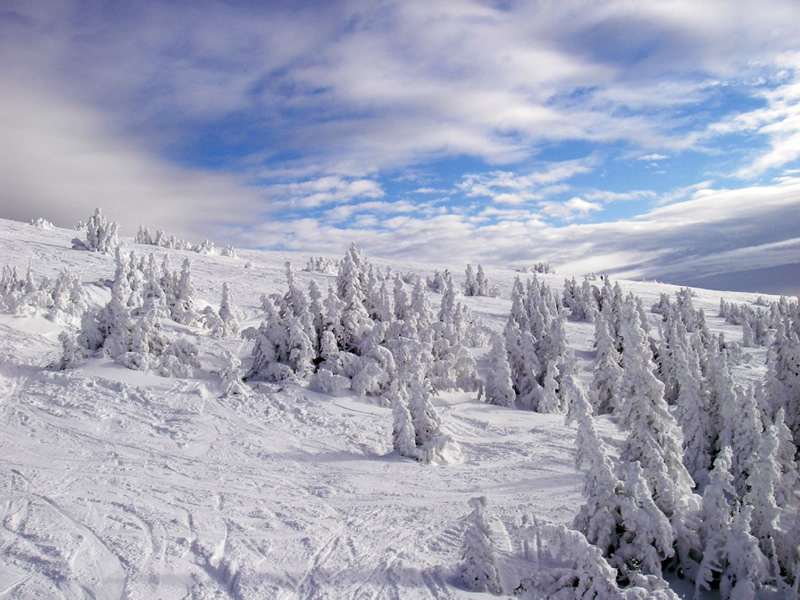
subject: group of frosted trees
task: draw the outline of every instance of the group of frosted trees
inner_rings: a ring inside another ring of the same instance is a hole
[[[247,379],[272,381],[291,380],[308,382],[312,388],[328,394],[350,389],[359,394],[382,395],[391,402],[394,417],[393,436],[395,449],[404,455],[429,462],[446,441],[440,430],[439,418],[430,401],[433,392],[450,389],[477,390],[480,384],[469,346],[479,344],[482,333],[466,306],[456,301],[455,285],[448,274],[439,312],[433,310],[423,281],[417,277],[410,294],[402,277],[388,278],[366,261],[357,247],[352,245],[340,263],[335,284],[329,287],[325,296],[313,280],[309,283],[307,292],[299,286],[289,265],[286,271],[288,289],[286,293],[262,297],[263,321],[259,327],[246,330],[244,336],[254,342],[251,367]]]
[[[102,213],[101,208],[98,207],[85,225],[80,228],[86,232],[86,239],[74,238],[72,242],[74,249],[84,250],[106,254],[113,253],[119,245],[118,233],[119,227],[118,222],[108,221]]]
[[[651,311],[662,316],[657,338],[651,337],[648,319],[641,302],[606,279],[600,289],[585,280],[583,286],[567,281],[563,298],[573,317],[595,322],[596,355],[589,395],[572,379],[562,334],[564,311],[541,284],[529,280],[525,295],[520,281],[515,282],[510,319],[503,336],[496,336],[490,356],[485,395],[491,403],[550,412],[568,412],[567,420],[577,422],[577,465],[585,472],[584,489],[587,500],[574,520],[573,531],[544,525],[537,534],[558,550],[549,567],[540,567],[516,589],[522,597],[594,598],[603,590],[601,597],[673,597],[663,580],[665,568],[693,581],[698,591],[719,588],[722,598],[753,598],[759,587],[769,584],[787,597],[796,597],[800,579],[800,481],[796,464],[800,407],[800,322],[796,303],[784,299],[762,311],[770,316],[767,378],[762,386],[736,386],[730,365],[741,354],[737,346],[709,332],[703,312],[694,308],[690,290],[681,290],[673,300],[664,295]],[[594,428],[594,414],[611,414],[626,436],[616,460]],[[483,581],[481,589],[488,589],[490,568],[476,570],[465,549],[465,584]],[[547,400],[547,357],[555,362],[560,380],[550,386],[561,401]],[[568,554],[567,570],[551,567]],[[569,538],[573,548],[565,553],[564,540]],[[474,531],[464,539],[476,545]],[[481,549],[491,566],[491,551]],[[515,356],[522,366],[513,367]]]
[[[177,238],[173,235],[168,236],[164,231],[159,228],[154,236],[147,227],[141,224],[134,239],[137,244],[152,245],[171,249],[192,251],[201,254],[210,255],[215,253],[215,246],[213,242],[205,239],[202,243],[194,245],[185,240]],[[233,258],[237,257],[235,250],[232,246],[228,245],[220,250],[220,255]]]
[[[197,349],[186,335],[169,336],[164,330],[163,320],[168,319],[180,325],[204,327],[219,336],[235,335],[238,331],[240,317],[227,284],[223,286],[222,301],[218,312],[209,306],[203,311],[197,310],[189,258],[185,259],[180,270],[171,270],[168,255],[159,263],[153,254],[137,256],[133,251],[126,255],[118,247],[115,256],[115,273],[111,288],[111,297],[105,305],[94,308],[86,307],[81,316],[79,330],[74,334],[64,331],[60,337],[63,347],[59,368],[74,367],[94,355],[106,356],[131,369],[153,372],[164,376],[191,377],[199,366]]]
[[[495,287],[491,286],[481,264],[478,265],[477,272],[474,271],[471,264],[468,264],[465,271],[464,296],[497,296],[499,292]]]
[[[791,317],[792,310],[796,311],[796,303],[790,302],[786,297],[782,297],[780,301],[770,303],[761,297],[757,301],[758,306],[754,307],[746,304],[738,304],[720,299],[719,316],[723,317],[729,323],[742,326],[743,336],[743,343],[744,347],[767,346],[772,342],[772,337],[779,327],[781,322]]]
[[[53,282],[45,277],[36,283],[30,267],[23,279],[15,267],[5,266],[0,279],[0,310],[15,314],[23,314],[27,309],[44,310],[47,318],[59,324],[72,325],[80,321],[81,315],[87,307],[87,300],[81,279],[66,268],[62,270]]]
[[[578,421],[578,464],[586,470],[584,488],[588,499],[575,520],[574,527],[602,551],[622,582],[636,583],[641,574],[661,578],[663,566],[677,569],[700,589],[719,588],[723,598],[751,598],[760,585],[769,584],[788,594],[796,594],[800,573],[797,444],[785,415],[798,413],[800,399],[797,392],[797,309],[789,303],[772,334],[767,380],[763,386],[736,386],[729,363],[736,347],[708,331],[702,311],[694,310],[689,290],[680,290],[674,302],[664,296],[653,310],[662,316],[658,342],[648,337],[640,306],[631,296],[621,301],[621,294],[599,294],[604,300],[595,315],[597,353],[590,401],[576,404],[570,415]],[[592,425],[592,413],[611,413],[627,436],[615,463]]]
[[[574,389],[573,375],[575,363],[573,355],[567,344],[565,329],[565,311],[550,289],[534,275],[525,285],[518,277],[514,283],[511,298],[512,303],[510,315],[502,335],[495,337],[488,357],[489,369],[485,386],[486,402],[509,407],[515,407],[547,413],[566,413],[569,403],[570,395]]]

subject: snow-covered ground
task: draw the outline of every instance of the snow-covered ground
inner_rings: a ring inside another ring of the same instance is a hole
[[[529,529],[534,519],[569,524],[581,503],[581,476],[574,467],[574,427],[565,427],[563,415],[545,415],[483,404],[474,393],[447,393],[435,399],[444,427],[461,449],[448,464],[423,465],[392,453],[392,411],[375,398],[322,395],[297,384],[256,384],[250,397],[222,397],[218,372],[224,348],[249,357],[248,343],[195,330],[202,369],[195,379],[171,379],[129,370],[102,358],[73,370],[59,371],[50,368],[62,351],[57,337],[64,328],[33,312],[0,315],[0,598],[401,598],[471,598],[456,575],[468,499],[486,495],[500,554],[499,568],[508,595],[524,573]],[[188,256],[200,302],[218,306],[224,281],[230,284],[247,325],[259,325],[261,294],[285,290],[284,262],[291,260],[301,285],[314,278],[324,291],[334,276],[300,271],[309,255],[242,251],[234,259],[122,242],[125,250],[169,256],[174,269]],[[79,274],[95,302],[105,302],[109,293],[104,281],[114,277],[114,256],[70,249],[75,232],[0,220],[0,262],[53,279],[64,266]],[[491,329],[500,330],[507,320],[515,271],[486,269],[490,282],[500,289],[500,298],[461,298]],[[594,326],[571,320],[566,328],[586,385],[590,382]],[[704,309],[711,331],[723,331],[729,341],[741,340],[742,330],[716,317],[721,293],[696,289],[695,306]],[[465,265],[393,263],[374,259],[375,265],[426,276],[447,267],[462,282]],[[649,309],[662,292],[672,294],[680,288],[663,284],[619,281],[624,291],[637,293]],[[765,350],[750,348],[751,361],[735,368],[740,381],[763,377]],[[619,437],[609,418],[599,418],[600,433],[613,444]],[[724,293],[727,301],[755,303],[757,294]],[[557,275],[538,276],[560,294],[564,279]],[[483,375],[485,348],[473,349]]]

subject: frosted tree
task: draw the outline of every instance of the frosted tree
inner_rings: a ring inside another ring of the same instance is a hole
[[[311,341],[307,335],[304,327],[298,317],[293,316],[289,318],[287,334],[288,354],[287,360],[288,364],[299,380],[307,380],[313,372],[316,355]]]
[[[605,559],[598,548],[592,544],[579,532],[568,529],[562,525],[536,524],[535,532],[538,551],[531,575],[523,579],[515,591],[515,596],[523,600],[539,600],[544,598],[555,600],[677,600],[678,596],[670,590],[665,581],[654,576],[637,576],[636,584],[621,589],[617,583],[617,571]]]
[[[341,313],[341,326],[342,338],[340,344],[343,349],[350,351],[356,351],[373,324],[368,312],[364,305],[364,293],[358,271],[357,264],[349,252],[341,264],[338,279],[338,295],[344,304]]]
[[[773,342],[768,350],[767,363],[768,369],[766,381],[766,393],[773,410],[783,407],[785,411],[786,424],[792,432],[796,446],[800,447],[800,343],[797,332],[789,324],[788,320],[781,319],[778,324]],[[800,316],[793,321],[800,324]]]
[[[435,408],[431,402],[431,394],[420,378],[414,378],[408,386],[409,402],[409,409],[414,427],[416,444],[418,448],[428,447],[441,432],[441,420]]]
[[[118,234],[119,224],[116,222],[110,222],[103,216],[100,208],[96,208],[95,212],[90,218],[86,226],[86,241],[75,238],[71,241],[74,249],[93,251],[107,254],[115,251],[119,245]]]
[[[393,425],[392,436],[394,449],[399,455],[411,458],[417,458],[417,451],[415,431],[408,405],[408,395],[405,386],[400,384],[398,380],[394,380],[391,385],[390,397],[392,405]]]
[[[699,487],[706,484],[711,466],[715,433],[712,424],[711,410],[708,395],[702,388],[702,377],[698,357],[689,346],[679,345],[675,350],[675,357],[679,389],[676,401],[676,417],[683,433],[683,462],[695,482]]]
[[[620,362],[620,357],[616,347],[616,341],[609,331],[608,322],[604,316],[598,316],[595,322],[595,341],[597,352],[594,364],[591,396],[595,409],[598,414],[612,413],[618,410],[619,395],[623,372]]]
[[[195,300],[196,291],[192,282],[191,269],[191,262],[187,257],[183,262],[181,271],[172,302],[170,306],[170,310],[173,320],[184,325],[191,325],[195,323],[197,319],[197,312],[195,308]]]
[[[216,334],[222,337],[235,336],[239,334],[241,314],[236,306],[232,291],[226,281],[223,285],[221,305],[218,312],[220,323],[215,331]]]
[[[290,315],[296,317],[299,321],[303,328],[307,337],[311,342],[315,350],[318,349],[317,338],[317,332],[314,323],[314,317],[310,310],[308,298],[303,290],[297,284],[291,267],[291,263],[287,261],[285,264],[285,270],[288,287],[288,290],[283,299],[283,305]]]
[[[68,325],[72,325],[79,321],[81,316],[88,308],[87,300],[80,278],[65,268],[59,274],[50,293],[51,302],[48,313],[47,318],[52,321]]]
[[[337,296],[335,290],[329,286],[327,295],[323,303],[325,314],[323,321],[323,330],[331,332],[335,339],[338,347],[341,348],[344,340],[344,332],[342,322],[343,312],[346,304]]]
[[[778,440],[777,462],[780,470],[780,480],[775,490],[775,497],[779,506],[784,506],[788,503],[794,501],[794,492],[800,488],[800,473],[795,457],[796,451],[791,432],[785,424],[785,412],[782,406],[776,413],[773,423]]]
[[[673,543],[674,539],[673,528],[652,497],[642,469],[636,460],[622,465],[622,478],[624,482],[626,500],[620,504],[621,521],[625,531],[621,538],[620,544],[611,561],[629,580],[633,580],[637,570],[661,577],[662,561],[674,555]]]
[[[467,264],[466,271],[466,278],[464,286],[464,296],[478,296],[478,284],[475,275],[474,271],[471,264]]]
[[[723,551],[723,557],[727,564],[722,574],[720,585],[720,594],[723,599],[740,600],[754,600],[756,592],[768,576],[768,561],[759,548],[758,541],[750,532],[751,526],[751,518],[753,507],[749,505],[744,505],[734,511],[731,525]]]
[[[694,530],[689,520],[698,500],[692,493],[694,483],[682,461],[682,444],[680,431],[663,397],[664,386],[654,375],[655,366],[634,302],[627,301],[622,326],[622,333],[624,341],[623,362],[624,373],[621,388],[622,403],[619,413],[620,426],[629,432],[620,455],[622,462],[640,462],[644,477],[655,504],[670,521],[677,551],[676,560],[684,571],[693,573],[697,565],[691,556],[698,543]]]
[[[718,585],[725,566],[725,547],[732,520],[732,511],[729,499],[735,497],[735,491],[732,484],[733,478],[730,472],[732,454],[729,447],[725,447],[718,453],[708,477],[708,482],[704,489],[699,528],[702,557],[695,580],[696,593],[703,589],[708,590]]]
[[[135,243],[139,244],[152,245],[153,243],[153,238],[149,229],[142,224],[140,224],[139,228],[135,237]]]
[[[561,403],[558,394],[559,385],[558,378],[559,375],[558,360],[551,360],[548,365],[545,374],[541,393],[536,410],[541,413],[548,413],[552,414],[561,412]]]
[[[89,352],[87,347],[79,343],[77,338],[65,331],[62,331],[59,336],[59,340],[62,345],[62,354],[55,366],[60,370],[75,368],[84,362],[89,357]]]
[[[249,388],[243,383],[244,379],[244,373],[241,367],[241,361],[238,356],[229,350],[225,350],[222,357],[223,365],[219,372],[223,396],[231,396],[238,395],[245,396],[249,394]]]
[[[493,345],[488,358],[489,363],[485,388],[486,401],[492,404],[509,407],[514,407],[515,395],[511,378],[511,371],[507,358],[507,354],[503,338],[497,334],[494,339]]]
[[[422,338],[428,338],[430,333],[430,328],[435,319],[433,311],[424,285],[421,279],[417,279],[412,293],[411,306],[411,311],[414,315],[417,321],[418,330]]]
[[[621,459],[625,461],[639,461],[657,504],[669,518],[674,514],[681,496],[690,494],[694,483],[682,462],[681,436],[675,420],[668,408],[663,396],[664,386],[654,375],[654,366],[648,343],[633,305],[629,301],[626,305],[626,311],[622,326],[624,340],[623,365],[624,372],[621,387],[620,427],[629,432],[621,453]]]
[[[720,409],[728,418],[726,422],[726,428],[721,432],[722,443],[730,445],[733,453],[732,472],[734,479],[734,486],[739,496],[743,496],[747,490],[747,479],[752,469],[752,463],[758,452],[759,443],[763,427],[759,411],[752,388],[746,388],[737,387],[732,395],[724,396]]]
[[[756,456],[746,482],[747,491],[743,499],[744,503],[752,505],[753,509],[751,523],[751,532],[758,540],[761,551],[766,555],[774,554],[774,547],[770,547],[773,542],[779,547],[783,544],[782,532],[778,525],[783,511],[778,505],[775,498],[775,490],[780,484],[781,471],[778,462],[778,439],[777,430],[774,425],[770,425],[760,436],[760,440]]]
[[[466,587],[475,592],[489,592],[493,594],[501,594],[502,590],[496,565],[495,552],[490,529],[485,513],[487,502],[486,497],[476,497],[469,500],[472,511],[468,517],[461,552],[463,564],[461,574]]]
[[[163,316],[168,314],[167,298],[162,285],[162,272],[156,262],[155,256],[151,253],[149,256],[144,272],[144,282],[141,301],[145,305],[152,304],[158,313]],[[129,294],[131,289],[128,289]]]
[[[588,499],[578,512],[572,525],[602,551],[612,565],[618,569],[621,582],[636,579],[638,571],[661,578],[661,562],[673,554],[673,530],[667,518],[654,502],[637,461],[623,465],[622,480],[615,474],[604,443],[597,434],[592,421],[591,409],[583,394],[577,394],[568,418],[578,420],[577,450],[576,461],[579,467],[587,468],[584,479],[584,492]]]
[[[394,286],[393,290],[394,298],[394,307],[396,319],[403,320],[408,318],[411,309],[410,300],[406,291],[404,283],[399,274],[394,277]]]

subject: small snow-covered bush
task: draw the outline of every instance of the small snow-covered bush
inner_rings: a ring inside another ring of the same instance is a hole
[[[46,219],[42,218],[32,219],[30,225],[38,229],[47,230],[54,229],[54,225]]]

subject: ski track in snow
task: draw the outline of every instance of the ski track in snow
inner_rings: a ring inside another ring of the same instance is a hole
[[[240,340],[199,339],[205,375],[195,380],[172,380],[127,370],[108,361],[96,360],[74,371],[54,372],[46,367],[59,355],[58,327],[41,317],[0,314],[0,531],[0,598],[198,598],[353,599],[481,597],[461,590],[453,571],[459,560],[462,518],[468,513],[467,499],[485,494],[509,552],[533,517],[569,524],[581,501],[581,475],[574,470],[574,429],[564,425],[562,417],[487,406],[468,394],[447,395],[437,403],[445,430],[461,445],[460,461],[447,465],[421,465],[390,453],[391,410],[370,399],[322,396],[298,386],[262,384],[247,398],[220,398],[214,369],[222,348],[238,349]],[[217,304],[223,281],[229,281],[244,312],[257,324],[260,293],[284,290],[283,263],[288,257],[300,269],[308,256],[241,251],[239,260],[173,251],[173,267],[189,255],[200,299]],[[114,270],[112,258],[69,250],[72,232],[40,230],[0,220],[0,261],[23,269],[31,258],[35,275],[53,277],[66,265],[88,282],[110,278]],[[465,301],[495,329],[503,326],[514,272],[486,269],[488,277],[504,292],[501,298],[470,298]],[[567,328],[584,383],[591,381],[593,325],[570,321]],[[710,326],[735,342],[742,331],[715,317],[720,293],[700,291],[696,303],[705,309]],[[647,307],[675,286],[623,282],[623,289],[641,295]],[[737,371],[739,379],[750,380],[763,376],[763,349],[748,349],[754,360]],[[392,264],[396,272],[415,270],[424,276],[443,266]],[[331,276],[298,272],[301,286],[313,277],[325,289]],[[164,249],[129,244],[126,250],[163,255]],[[598,427],[604,437],[615,437],[614,426],[599,418]],[[755,294],[725,294],[728,300],[753,302]],[[564,277],[542,277],[560,293]]]

